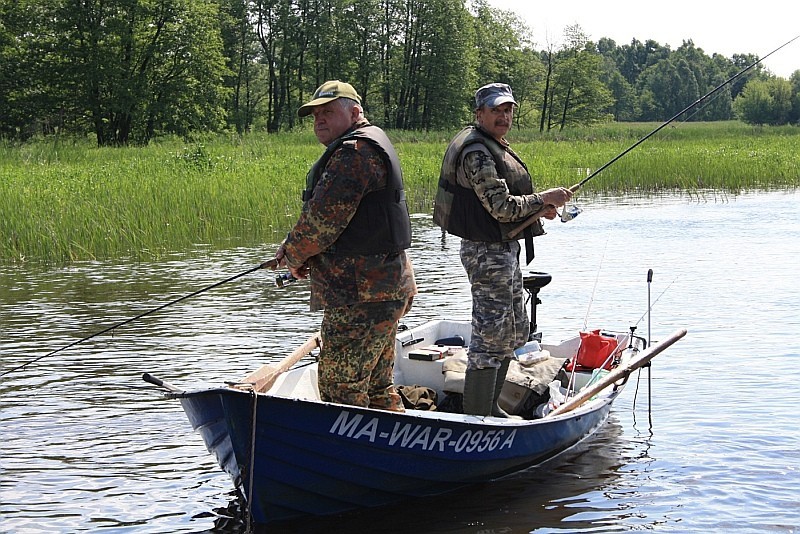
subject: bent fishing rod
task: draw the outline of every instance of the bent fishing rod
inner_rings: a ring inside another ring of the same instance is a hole
[[[646,135],[641,138],[632,145],[620,153],[576,184],[575,184],[568,189],[574,193],[601,172],[613,164],[648,139],[673,122],[679,117],[703,101],[716,93],[728,84],[732,82],[778,51],[800,38],[800,34],[788,41],[752,63],[724,81],[680,111]],[[541,217],[543,213],[547,210],[548,206],[544,207],[532,215],[522,223],[509,232],[509,237],[514,237]]]
[[[75,341],[67,345],[31,360],[23,364],[0,373],[0,377],[22,369],[34,363],[68,349],[81,343],[116,329],[144,317],[152,314],[185,300],[230,282],[261,269],[277,267],[279,262],[278,258],[273,258],[245,271],[183,296],[162,305],[120,322],[95,333]]]

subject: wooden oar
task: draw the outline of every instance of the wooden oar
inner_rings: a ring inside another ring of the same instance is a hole
[[[639,357],[632,360],[624,365],[613,370],[600,380],[588,387],[580,391],[578,395],[549,413],[546,417],[550,417],[571,411],[579,407],[596,394],[620,380],[626,378],[635,370],[645,365],[649,362],[658,354],[686,335],[686,329],[681,329],[676,331],[666,339],[642,353]]]
[[[287,371],[300,360],[321,345],[320,332],[315,332],[307,341],[276,365],[266,364],[254,372],[249,375],[234,387],[241,387],[245,384],[251,385],[256,392],[264,392],[269,390],[280,375]]]

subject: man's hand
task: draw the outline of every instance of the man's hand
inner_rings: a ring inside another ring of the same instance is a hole
[[[285,250],[283,242],[279,247],[275,254],[275,258],[277,261],[277,265],[271,269],[274,270],[278,267],[286,267],[285,260]]]
[[[545,206],[556,208],[564,205],[573,197],[573,192],[566,188],[562,187],[558,187],[539,192]],[[545,212],[544,216],[549,219],[552,219],[556,217],[555,209],[552,209],[553,216],[549,218],[548,213],[550,212]]]
[[[543,204],[543,207],[516,227],[509,231],[508,236],[513,238],[536,221],[543,217],[550,220],[554,219],[558,216],[556,208],[563,206],[573,197],[573,190],[562,187],[558,187],[539,192],[538,194]],[[572,189],[578,190],[580,185],[576,184]]]
[[[555,206],[551,205],[546,205],[542,212],[541,216],[549,220],[555,219],[558,215],[557,211]]]
[[[288,268],[291,274],[297,279],[306,279],[308,276],[308,268],[306,264],[304,264],[299,267],[295,268],[290,267]]]

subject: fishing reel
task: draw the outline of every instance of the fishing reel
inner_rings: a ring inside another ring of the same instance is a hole
[[[561,222],[565,223],[573,219],[579,215],[583,210],[573,203],[572,205],[565,205],[562,209],[561,213],[558,214],[561,220]]]
[[[275,276],[275,283],[276,287],[280,288],[284,288],[285,286],[295,282],[298,280],[290,273],[282,273]]]

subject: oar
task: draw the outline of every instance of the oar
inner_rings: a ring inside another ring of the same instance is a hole
[[[154,376],[146,372],[142,374],[142,379],[146,382],[163,388],[171,392],[176,393],[182,392],[183,390],[161,379]]]
[[[280,375],[287,371],[300,360],[322,344],[319,331],[311,335],[305,343],[298,348],[276,365],[266,364],[233,386],[243,389],[249,385],[257,392],[264,392],[269,390]]]
[[[676,331],[663,341],[651,347],[636,358],[610,372],[599,381],[580,391],[578,395],[549,413],[546,417],[550,417],[571,411],[579,407],[592,397],[607,387],[629,376],[631,372],[645,365],[661,352],[686,335],[686,329],[681,329]]]
[[[23,364],[0,373],[0,377],[4,376],[45,358],[49,357],[88,340],[101,335],[170,306],[214,288],[237,279],[258,270],[266,268],[274,268],[278,266],[278,260],[273,258],[250,269],[176,299],[150,310],[133,317],[120,322],[95,333],[75,341],[67,345],[31,360]]]

